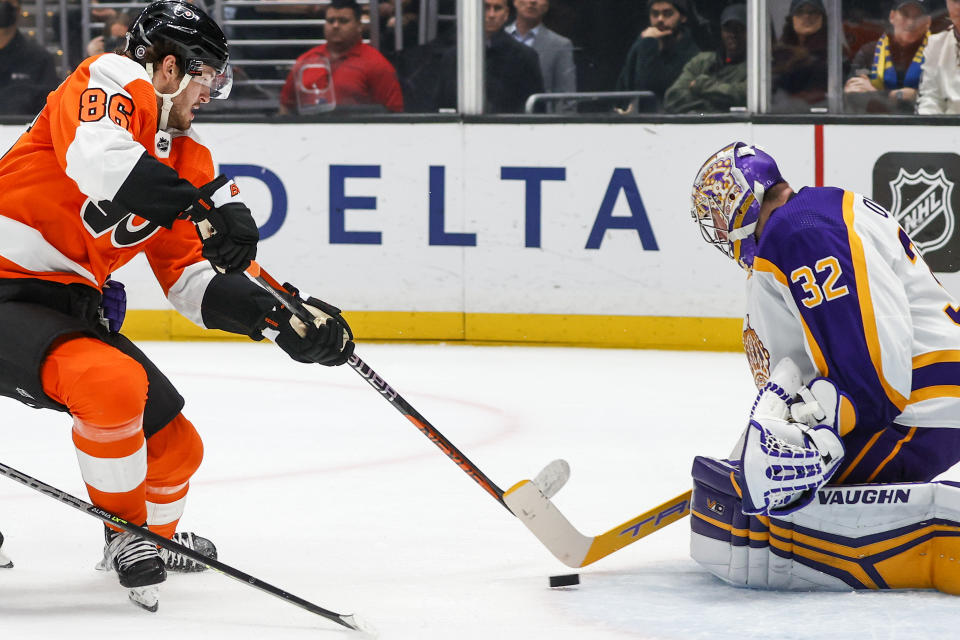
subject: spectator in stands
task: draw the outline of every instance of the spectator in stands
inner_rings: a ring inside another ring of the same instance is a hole
[[[298,58],[286,80],[280,96],[280,114],[299,112],[298,92],[306,96],[313,87],[328,87],[331,83],[336,106],[381,105],[391,112],[403,112],[403,98],[394,68],[376,49],[362,42],[361,10],[356,0],[332,0],[326,11],[324,30],[326,44],[312,48]],[[301,75],[301,67],[319,61],[328,61],[332,77],[328,77],[326,70],[319,68],[306,68]]]
[[[662,104],[666,92],[678,78],[684,67],[700,50],[686,24],[689,11],[688,0],[647,0],[649,26],[641,32],[629,51],[616,85],[616,91],[651,91],[656,95],[658,103]]]
[[[792,0],[782,34],[772,49],[772,110],[782,112],[808,111],[812,107],[823,107],[827,105],[828,70],[827,63],[827,28],[826,13],[822,0]]]
[[[398,20],[396,15],[396,3],[392,0],[381,0],[378,5],[380,32],[380,50],[388,54],[396,51],[396,33]],[[399,27],[401,31],[401,40],[402,50],[418,45],[419,15],[419,0],[401,0],[401,13],[399,21]]]
[[[842,26],[845,45],[851,52],[856,53],[866,44],[874,44],[885,33],[888,23],[886,17],[877,14],[878,10],[882,11],[877,5],[877,0],[845,0],[843,7],[843,21]]]
[[[91,56],[114,51],[118,46],[125,45],[125,36],[133,19],[127,12],[117,12],[105,24],[102,34],[91,39],[87,46],[87,55]]]
[[[90,0],[90,13],[94,21],[101,21],[106,22],[111,19],[116,15],[117,11],[110,7],[100,7],[100,0]]]
[[[550,7],[550,0],[514,0],[517,19],[504,30],[522,44],[531,47],[537,52],[545,91],[549,93],[576,92],[576,68],[574,63],[573,46],[571,41],[546,27],[542,22]],[[575,111],[575,105],[571,103],[561,103],[557,105],[559,111]]]
[[[59,80],[56,73],[54,57],[35,41],[27,37],[19,31],[17,24],[21,9],[20,0],[0,0],[0,115],[35,115],[44,106],[47,94],[57,87]]]
[[[455,51],[457,38],[455,21],[438,21],[436,37],[424,44],[407,47],[398,52],[394,52],[392,58],[403,93],[405,113],[438,112],[438,90],[443,74],[446,55]],[[441,0],[436,9],[442,15],[455,15],[455,0]]]
[[[323,17],[324,4],[293,5],[276,0],[261,0],[260,2],[237,5],[222,2],[221,7],[225,21],[224,30],[230,45],[230,54],[235,80],[233,87],[234,97],[248,98],[265,97],[271,94],[276,101],[276,89],[266,89],[269,82],[284,79],[289,71],[291,62],[312,44],[321,44],[321,34],[317,25]],[[257,41],[270,43],[244,45],[244,41]],[[214,8],[208,5],[207,10],[212,16],[215,12]],[[254,80],[253,84],[245,84],[245,80]]]
[[[699,53],[688,62],[675,82],[665,94],[665,110],[671,113],[694,113],[727,112],[733,107],[746,106],[746,81],[747,77],[746,60],[746,5],[734,4],[725,8],[721,15],[721,35],[722,45],[719,51]]]
[[[946,0],[946,6],[952,25],[947,30],[930,36],[926,49],[922,69],[922,77],[919,87],[919,95],[917,103],[917,112],[924,115],[947,114],[960,114],[960,0]]]
[[[268,59],[293,59],[303,51],[303,45],[285,44],[285,40],[309,40],[316,39],[318,35],[316,26],[308,21],[315,21],[323,17],[325,6],[317,4],[296,5],[286,4],[273,0],[262,0],[255,4],[232,6],[226,4],[223,8],[225,18],[240,21],[250,21],[246,24],[229,26],[228,39],[231,43],[231,58],[259,60]],[[272,65],[248,65],[246,71],[254,77],[273,78],[277,71]],[[266,46],[233,46],[233,39],[240,40],[275,40],[282,41]],[[301,22],[305,24],[291,24],[291,21]]]
[[[544,92],[544,85],[537,52],[533,49],[521,44],[505,32],[504,27],[509,17],[508,0],[482,0],[484,5],[485,65],[485,113],[522,113],[527,99],[531,94]],[[457,108],[457,86],[456,51],[452,50],[445,54],[438,91],[438,107],[443,108]]]
[[[853,59],[853,73],[844,86],[846,111],[865,113],[914,113],[925,49],[929,35],[930,20],[926,0],[896,0],[889,14],[889,20],[893,34],[887,33],[875,42],[863,46]]]

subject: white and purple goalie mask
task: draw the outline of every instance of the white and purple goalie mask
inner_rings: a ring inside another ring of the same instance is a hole
[[[764,196],[768,189],[784,180],[773,158],[759,148],[742,142],[735,142],[715,153],[702,165],[693,184],[692,195],[691,215],[699,224],[704,239],[738,262],[741,267],[751,270],[756,250],[756,240],[754,234]]]

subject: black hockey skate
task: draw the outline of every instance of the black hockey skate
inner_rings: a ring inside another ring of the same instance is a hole
[[[104,550],[104,557],[97,566],[97,570],[116,571],[121,585],[129,589],[129,598],[134,604],[154,613],[158,608],[158,585],[166,580],[166,571],[155,544],[128,532],[116,532],[106,527],[105,534],[106,544]]]
[[[11,559],[3,553],[2,548],[3,543],[4,539],[2,532],[0,532],[0,568],[13,568],[13,563]]]
[[[207,569],[206,565],[187,557],[160,547],[159,554],[167,570],[181,573],[200,572]],[[217,551],[215,545],[208,539],[190,532],[176,532],[171,540],[203,555],[208,558],[217,559]]]

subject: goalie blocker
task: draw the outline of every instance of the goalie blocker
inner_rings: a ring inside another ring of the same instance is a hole
[[[691,556],[705,568],[731,585],[780,590],[935,589],[960,596],[960,483],[947,482],[847,485],[828,485],[818,488],[812,502],[802,509],[781,517],[749,516],[742,513],[742,500],[735,479],[739,463],[697,456],[692,467],[694,486],[691,510]]]

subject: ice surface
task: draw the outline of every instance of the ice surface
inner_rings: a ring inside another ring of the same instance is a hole
[[[183,526],[215,540],[222,561],[330,610],[361,615],[386,638],[421,640],[453,638],[583,640],[622,638],[681,639],[942,639],[955,637],[960,600],[933,592],[810,594],[766,593],[729,588],[706,574],[687,557],[688,525],[685,519],[581,570],[578,588],[549,590],[547,576],[574,572],[554,559],[522,526],[349,368],[329,369],[296,364],[269,345],[237,343],[143,343],[143,348],[175,382],[187,400],[185,412],[205,437],[206,459],[194,479]],[[559,456],[570,461],[573,476],[553,500],[584,533],[596,535],[687,489],[693,455],[725,455],[735,441],[754,396],[743,355],[588,349],[364,344],[359,354],[504,490]],[[173,575],[161,588],[160,610],[153,615],[131,606],[113,575],[93,571],[102,546],[101,523],[12,481],[0,477],[0,526],[16,568],[0,571],[0,634],[1,638],[282,639],[359,636],[312,614],[215,573]],[[86,499],[71,441],[69,417],[1,399],[0,457],[6,464]]]

